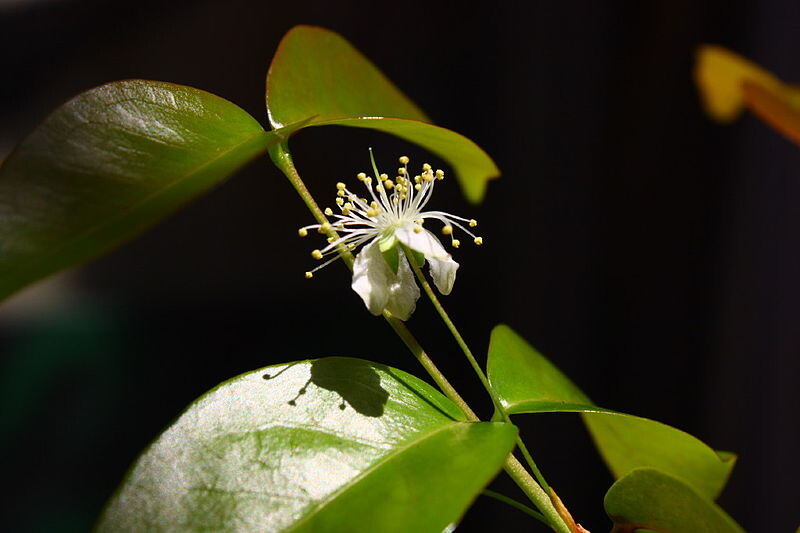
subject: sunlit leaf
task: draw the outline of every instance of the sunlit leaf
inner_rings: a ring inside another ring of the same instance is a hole
[[[430,119],[357,50],[343,38],[330,30],[309,26],[297,26],[288,32],[279,46],[271,65],[267,81],[267,109],[273,127],[280,128],[311,118],[308,125],[339,125],[374,129],[395,135],[430,150],[452,166],[467,198],[477,202],[484,196],[487,180],[499,176],[499,170],[489,156],[472,141],[454,132],[431,125]]]
[[[276,135],[265,131],[249,114],[224,99],[193,88],[161,82],[130,80],[106,84],[81,94],[59,108],[21,144],[0,166],[0,300],[30,283],[62,269],[93,258],[126,241],[217,184],[269,147]]]
[[[726,483],[736,458],[731,454],[715,451],[696,438],[680,430],[655,421],[609,410],[594,405],[585,394],[549,361],[506,325],[500,325],[493,330],[489,349],[488,364],[488,375],[504,406],[511,414],[557,412],[580,412],[598,449],[615,477],[619,478],[638,467],[654,467],[684,479],[709,498],[716,498]]]
[[[607,514],[616,523],[612,533],[630,533],[650,530],[667,533],[744,533],[743,529],[729,516],[712,501],[681,480],[655,469],[641,468],[632,471],[620,479],[610,488],[605,497],[604,503]]]
[[[197,400],[140,457],[108,505],[98,524],[98,531],[292,531],[337,532],[440,531],[457,522],[474,498],[499,470],[515,442],[516,428],[510,424],[465,422],[459,410],[431,386],[397,369],[361,360],[337,357],[273,366],[231,379]]]

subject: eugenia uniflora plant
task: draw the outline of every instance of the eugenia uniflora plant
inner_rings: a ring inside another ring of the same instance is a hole
[[[382,363],[342,357],[298,361],[262,368],[226,381],[197,400],[141,454],[109,501],[96,525],[97,531],[292,531],[437,532],[453,530],[473,500],[482,495],[508,503],[510,512],[530,515],[531,529],[575,533],[583,531],[535,463],[511,417],[544,412],[578,412],[616,480],[603,499],[615,533],[647,530],[680,533],[743,531],[715,502],[735,462],[732,454],[716,451],[690,435],[658,422],[598,407],[568,378],[506,325],[493,329],[485,369],[473,355],[427,279],[425,265],[439,293],[451,292],[459,265],[450,253],[465,237],[480,246],[475,220],[437,211],[433,191],[445,173],[426,164],[412,168],[404,155],[395,170],[382,172],[373,158],[368,173],[357,173],[358,188],[335,182],[335,208],[321,209],[299,176],[289,149],[290,138],[308,126],[334,125],[376,129],[418,144],[447,162],[469,201],[480,202],[489,179],[500,174],[491,158],[470,139],[432,124],[427,116],[342,37],[323,28],[298,26],[283,38],[267,76],[268,131],[242,109],[217,96],[190,87],[145,80],[116,81],[82,93],[61,107],[15,149],[0,169],[0,298],[48,275],[107,252],[216,184],[256,157],[267,154],[292,184],[316,222],[298,229],[301,236],[319,238],[311,257],[324,262],[306,272],[306,278],[337,258],[353,272],[352,285],[370,312],[386,320],[436,386]],[[405,324],[419,299],[421,287],[485,388],[495,413],[490,422],[480,420]],[[519,495],[498,494],[485,486],[502,471],[520,487]]]

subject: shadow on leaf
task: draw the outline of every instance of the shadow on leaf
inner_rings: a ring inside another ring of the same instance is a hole
[[[339,408],[344,409],[348,403],[355,411],[365,416],[376,417],[382,416],[389,396],[388,392],[381,386],[380,377],[373,367],[369,362],[355,359],[332,357],[314,360],[311,366],[311,377],[310,382],[321,388],[333,391],[339,394],[343,401]]]

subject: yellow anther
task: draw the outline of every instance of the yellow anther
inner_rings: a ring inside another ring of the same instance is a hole
[[[348,209],[352,209],[353,205],[351,202],[346,202],[345,204],[344,202],[344,207]]]
[[[338,182],[336,185],[337,190],[342,191],[345,189],[346,189],[346,184],[342,182]]]
[[[394,185],[393,181],[389,179],[386,179],[384,182],[384,186],[385,188],[390,190],[393,189]]]
[[[350,213],[350,208],[346,207],[345,206],[342,210],[342,214],[345,216],[348,216]]]
[[[344,199],[340,197],[337,197],[336,199],[336,203],[340,208],[344,203]]]
[[[453,227],[449,225],[447,225],[442,228],[442,234],[447,235],[451,235],[453,232]]]
[[[312,258],[317,259],[317,260],[322,259],[323,255],[321,251],[317,249],[315,251],[314,249],[311,253]]]
[[[483,240],[482,237],[479,236],[474,239],[474,243],[477,245],[481,245],[483,244]]]
[[[328,223],[324,223],[318,228],[318,232],[321,234],[327,233],[332,230],[331,229],[331,225]]]
[[[413,228],[413,232],[418,234],[419,233],[422,231],[422,227],[418,225],[415,225]]]
[[[428,171],[432,169],[431,165],[427,163],[426,163],[422,165],[422,167],[424,171]]]
[[[441,179],[445,178],[444,177],[444,171],[440,169],[437,169],[435,173],[436,178]]]
[[[367,177],[365,173],[363,172],[359,172],[356,177],[359,181],[363,181]]]
[[[307,279],[309,279],[313,278],[313,273],[309,271],[305,272],[305,278]]]
[[[399,167],[397,171],[399,175],[405,175],[407,172],[405,168],[403,167]]]
[[[406,156],[401,156],[398,160],[400,163],[404,165],[408,164],[409,160],[410,159]]]
[[[377,209],[378,207],[378,206],[377,202],[373,201],[369,204],[372,209]]]
[[[340,222],[336,224],[333,226],[339,229],[343,229],[344,227],[344,223]]]
[[[333,214],[333,212],[331,208],[327,207],[326,209],[325,207],[324,214],[327,216],[332,216]]]
[[[388,179],[388,175],[384,173],[382,173],[381,175],[380,173],[379,179],[382,181],[384,181]]]
[[[370,185],[372,183],[372,179],[371,177],[367,177],[363,180],[365,184]]]
[[[328,237],[327,240],[327,242],[331,243],[335,241],[336,240],[335,237]]]
[[[457,239],[453,239],[452,242],[452,246],[455,248],[459,248],[460,244],[460,241]]]
[[[298,235],[301,237],[306,237],[308,234],[308,232],[306,228],[300,228],[298,231]]]
[[[420,183],[422,178],[418,175],[414,177],[415,184],[416,183]]]
[[[380,212],[380,210],[376,208],[372,208],[368,210],[367,209],[366,213],[368,217],[373,217],[377,216]]]
[[[404,182],[404,178],[402,176],[398,176],[396,177],[396,181],[398,184],[402,184]]]
[[[472,227],[478,226],[477,225],[477,221],[475,219],[471,219],[469,222],[469,226]]]
[[[344,190],[340,190],[338,191],[337,192],[337,196],[342,197],[344,197],[346,194]]]
[[[414,187],[417,191],[421,190],[422,186],[421,184],[417,183]]]
[[[403,200],[407,198],[408,197],[404,194],[403,193],[400,197],[401,200]]]

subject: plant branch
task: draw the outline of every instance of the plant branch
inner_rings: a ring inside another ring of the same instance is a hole
[[[448,399],[454,402],[468,420],[477,423],[480,419],[436,366],[404,323],[384,310],[383,316]],[[526,495],[541,511],[549,526],[559,533],[571,533],[545,492],[512,453],[505,460],[504,469]],[[290,181],[319,224],[330,224],[327,218],[314,199],[303,182],[294,166],[288,146],[285,140],[269,150],[271,159]],[[354,260],[352,253],[344,247],[340,247],[339,252],[347,267],[352,271]],[[328,235],[338,239],[335,230],[331,229]],[[412,265],[419,269],[412,257]],[[525,450],[526,458],[530,456]]]
[[[532,508],[505,495],[488,489],[484,489],[481,494],[507,504],[533,517],[549,526],[549,523],[545,517],[540,513]]]

